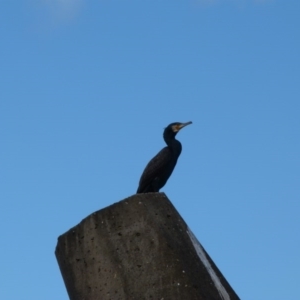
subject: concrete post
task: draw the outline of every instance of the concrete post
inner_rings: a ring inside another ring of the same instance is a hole
[[[208,255],[164,193],[151,193],[147,194],[137,194],[94,213],[83,220],[77,225],[59,237],[55,253],[69,296],[71,300],[140,300],[144,299],[163,300],[238,300],[239,298]]]

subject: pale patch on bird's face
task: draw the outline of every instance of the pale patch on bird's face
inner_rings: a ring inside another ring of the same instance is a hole
[[[174,132],[178,132],[182,127],[181,128],[180,124],[177,124],[172,126],[172,131]]]
[[[171,127],[173,132],[177,132],[184,127],[190,124],[192,124],[192,123],[190,120],[189,122],[183,123],[181,123],[175,124]]]

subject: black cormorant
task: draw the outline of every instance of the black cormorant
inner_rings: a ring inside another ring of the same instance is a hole
[[[172,173],[182,149],[181,143],[175,139],[176,134],[184,127],[192,123],[193,122],[189,122],[183,123],[176,122],[168,125],[164,130],[163,137],[168,147],[163,148],[157,155],[150,160],[141,176],[137,193],[141,193],[158,192],[166,183],[168,179]]]

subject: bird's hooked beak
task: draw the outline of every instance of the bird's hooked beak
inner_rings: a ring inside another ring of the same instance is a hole
[[[179,124],[174,126],[173,129],[174,132],[178,132],[180,130],[184,127],[193,123],[190,121],[185,123],[181,123]]]

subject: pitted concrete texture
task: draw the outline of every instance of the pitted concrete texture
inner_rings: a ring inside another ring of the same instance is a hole
[[[238,297],[202,247],[195,249],[195,244],[188,233],[187,225],[178,213],[164,193],[150,193],[148,194],[137,194],[94,213],[83,220],[78,225],[59,237],[55,253],[69,296],[71,300],[140,300],[144,299],[163,300],[238,300]],[[199,248],[204,252],[199,256]],[[203,263],[203,255],[208,259]],[[212,274],[213,269],[216,279]],[[224,291],[219,288],[220,284]]]

